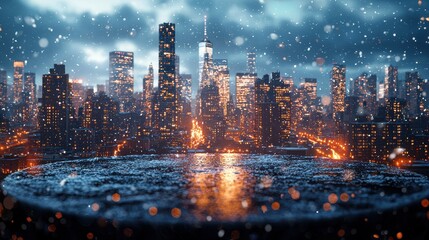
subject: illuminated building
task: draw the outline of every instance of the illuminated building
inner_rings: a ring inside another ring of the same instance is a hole
[[[377,123],[373,122],[356,122],[351,124],[351,134],[350,155],[351,159],[360,160],[364,160],[368,161],[371,160],[376,159],[377,155],[376,143],[377,139]]]
[[[72,129],[70,133],[70,140],[71,138],[70,147],[72,152],[75,156],[84,157],[91,157],[95,155],[94,146],[94,135],[92,130],[91,129],[83,128],[79,128],[75,129]]]
[[[148,74],[145,75],[143,79],[143,111],[145,115],[145,125],[149,127],[152,126],[152,120],[151,122],[152,116],[152,101],[154,94],[153,90],[154,78],[154,72],[152,64],[150,64],[148,70]]]
[[[213,61],[214,75],[214,81],[217,86],[218,86],[219,90],[220,101],[220,105],[223,111],[224,116],[228,115],[227,114],[227,106],[230,99],[230,75],[228,67],[228,60],[226,59],[214,59]]]
[[[129,112],[132,108],[131,103],[134,90],[134,56],[133,52],[115,51],[109,53],[109,96],[115,100],[119,101],[120,105],[120,112]]]
[[[209,70],[212,65],[213,59],[213,46],[211,42],[209,41],[207,33],[207,18],[208,17],[204,16],[204,36],[203,40],[199,42],[199,79],[198,86],[202,89],[203,85],[208,85],[210,80],[211,79],[207,79],[208,75],[205,71]]]
[[[256,74],[256,53],[254,52],[248,52],[247,55],[247,72],[252,74]]]
[[[305,78],[304,81],[304,88],[305,104],[311,106],[315,105],[315,102],[317,98],[317,79],[313,78]]]
[[[91,129],[94,135],[94,141],[97,147],[97,149],[102,155],[106,153],[112,154],[116,143],[117,143],[118,131],[115,126],[116,120],[119,113],[119,103],[106,95],[104,92],[100,92],[96,97],[88,93],[87,99],[85,100],[83,112],[84,112],[84,122],[83,126],[86,128]]]
[[[78,108],[82,106],[85,100],[85,89],[83,85],[83,81],[80,79],[73,79],[70,81],[71,87],[71,94],[72,104],[74,111],[75,114],[77,114]]]
[[[425,95],[423,91],[423,79],[420,78],[418,72],[406,72],[405,75],[405,99],[407,103],[407,105],[408,115],[411,117],[415,116],[419,116],[424,110],[424,101]]]
[[[251,136],[254,129],[254,85],[256,78],[256,74],[244,73],[237,73],[235,78],[236,84],[236,106],[240,113],[240,129],[245,137]]]
[[[192,90],[192,75],[190,74],[180,74],[181,88],[181,97],[182,115],[181,113],[182,123],[180,127],[180,128],[184,129],[186,132],[190,133],[190,132],[192,128],[192,108],[191,104]]]
[[[24,71],[24,67],[25,63],[22,61],[14,61],[13,65],[14,69],[13,89],[13,103],[18,103],[22,102],[23,83]]]
[[[37,105],[36,92],[35,73],[26,72],[25,74],[24,72],[24,90],[22,94],[23,98],[22,102],[23,106],[21,114],[22,114],[22,119],[23,123],[29,124],[33,126],[37,125],[36,124],[37,118]]]
[[[369,75],[366,73],[362,73],[361,75],[354,79],[351,89],[351,96],[357,97],[358,105],[361,109],[363,111],[367,114],[375,114],[377,105],[376,101],[377,93],[376,87],[377,79],[376,75]]]
[[[0,70],[0,133],[4,133],[7,132],[8,128],[8,121],[6,116],[8,99],[7,92],[7,72],[3,70]]]
[[[405,118],[406,101],[404,99],[394,98],[388,98],[385,107],[385,113],[386,121],[391,122],[403,121]]]
[[[209,148],[218,146],[223,140],[225,135],[226,125],[223,115],[223,111],[220,104],[219,88],[215,84],[211,84],[203,87],[201,91],[201,116],[202,122],[203,134],[205,138],[205,143]]]
[[[384,91],[384,97],[386,101],[390,98],[400,97],[398,95],[398,68],[391,65],[385,69]]]
[[[280,76],[279,72],[272,73],[271,88],[273,92],[274,96],[273,98],[275,103],[278,104],[279,114],[280,120],[279,118],[280,130],[280,146],[284,146],[288,143],[291,130],[291,91],[293,82],[290,80],[283,80]]]
[[[3,70],[0,70],[0,112],[5,112],[7,109],[8,98],[7,93],[7,72]]]
[[[65,65],[55,63],[54,68],[50,69],[50,74],[43,74],[43,82],[42,105],[41,113],[42,115],[40,126],[41,134],[41,146],[45,152],[56,151],[58,154],[58,150],[65,150],[68,148],[69,138],[69,125],[71,105],[70,93],[71,87],[69,81],[69,75],[65,73]]]
[[[277,146],[284,146],[288,144],[291,128],[291,94],[290,92],[291,86],[282,80],[278,71],[272,74],[271,82],[268,75],[264,75],[263,79],[257,79],[255,82],[255,133],[257,141],[256,142],[258,146],[268,146],[272,145]]]
[[[385,97],[384,82],[382,81],[380,81],[378,85],[378,90],[377,99],[379,103],[380,104],[384,104],[384,95]]]
[[[339,113],[343,113],[345,110],[345,106],[346,84],[346,67],[343,65],[334,64],[331,74],[332,74],[331,79],[331,92],[332,100],[333,112],[334,118],[338,116]]]
[[[176,78],[176,66],[175,62],[176,58],[175,53],[175,23],[164,23],[159,25],[159,79],[158,102],[159,106],[158,113],[158,125],[160,136],[160,140],[168,146],[178,146],[177,139],[175,135],[178,128],[178,110]]]

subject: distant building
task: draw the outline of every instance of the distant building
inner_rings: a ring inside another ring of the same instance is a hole
[[[14,61],[13,65],[14,69],[13,89],[13,103],[20,103],[22,102],[22,98],[24,77],[24,65],[25,65],[24,61]]]
[[[362,112],[365,112],[365,114],[375,114],[376,112],[377,104],[376,100],[377,96],[377,89],[376,82],[377,84],[377,79],[376,75],[368,75],[367,73],[363,73],[354,79],[351,90],[351,96],[357,97],[358,105]]]
[[[394,98],[399,97],[398,88],[398,68],[391,65],[385,69],[384,94],[385,101],[386,101],[390,98]]]
[[[213,61],[214,75],[214,82],[219,89],[220,105],[224,115],[225,117],[227,114],[227,105],[230,100],[230,75],[228,65],[228,60],[226,59],[214,59]]]
[[[134,91],[134,52],[115,51],[109,53],[109,96],[115,100],[119,101],[120,105],[120,112],[127,112],[131,111],[132,107],[132,98]]]
[[[254,52],[248,52],[247,55],[247,72],[252,74],[256,74],[256,53]]]
[[[201,115],[203,131],[203,134],[205,138],[205,142],[208,147],[214,147],[218,146],[223,142],[225,134],[226,128],[226,123],[224,119],[223,112],[220,103],[219,88],[215,84],[211,84],[206,87],[205,85],[201,91]]]
[[[151,122],[152,116],[152,102],[154,94],[153,86],[154,82],[154,73],[152,64],[150,64],[148,70],[148,74],[145,75],[143,79],[143,111],[145,115],[145,125],[149,127],[152,126],[152,120]]]
[[[198,81],[199,79],[198,85],[200,89],[201,89],[203,85],[208,85],[209,81],[208,76],[209,74],[205,71],[208,71],[212,65],[213,63],[213,45],[208,38],[207,31],[207,18],[208,17],[204,16],[204,35],[203,40],[199,42],[199,76]]]
[[[346,86],[346,66],[342,65],[334,64],[331,73],[331,93],[332,101],[331,99],[332,111],[332,115],[335,125],[335,135],[338,137],[343,137],[345,133],[344,132],[344,127],[343,125],[345,108]]]
[[[5,112],[7,109],[8,98],[7,87],[7,72],[3,70],[0,70],[0,111]]]
[[[424,102],[426,93],[423,90],[423,79],[420,78],[418,72],[406,72],[405,75],[405,98],[407,106],[407,111],[409,116],[411,117],[415,117],[420,115],[424,110]]]
[[[28,125],[36,126],[37,116],[38,109],[37,108],[36,87],[36,80],[35,73],[27,72],[25,73],[24,74],[24,90],[22,94],[23,98],[22,102],[23,104],[23,111],[21,112],[22,116],[23,123],[30,124]]]
[[[248,136],[253,134],[254,118],[254,87],[255,81],[257,77],[256,74],[244,73],[237,73],[235,77],[236,85],[236,95],[235,93],[236,101],[236,106],[240,113],[240,125],[239,127],[244,135]]]
[[[68,149],[69,139],[69,125],[71,106],[71,87],[69,81],[69,75],[65,73],[65,65],[55,64],[54,68],[50,69],[50,74],[43,74],[43,91],[42,95],[41,120],[40,126],[41,134],[41,145],[45,153],[46,152],[54,151],[58,153],[59,150],[64,150]]]

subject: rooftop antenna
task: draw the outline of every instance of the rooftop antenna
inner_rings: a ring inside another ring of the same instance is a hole
[[[204,19],[204,40],[205,40],[209,39],[207,37],[207,17],[205,14]]]

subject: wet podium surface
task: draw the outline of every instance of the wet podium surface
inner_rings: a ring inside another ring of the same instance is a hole
[[[340,238],[351,239],[403,238],[423,239],[427,237],[428,217],[425,206],[429,193],[429,178],[415,173],[383,165],[350,161],[339,161],[306,157],[266,155],[222,154],[189,154],[185,155],[152,155],[89,159],[51,163],[30,168],[11,174],[3,180],[3,188],[7,199],[13,202],[15,215],[23,219],[26,226],[22,234],[25,239],[38,237],[78,239],[113,238],[149,238],[168,239],[172,238],[241,239],[263,239],[282,238],[303,239]]]

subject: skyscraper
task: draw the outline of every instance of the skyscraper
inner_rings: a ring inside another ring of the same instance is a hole
[[[256,72],[256,53],[254,52],[248,52],[247,55],[247,72],[253,74],[257,73]]]
[[[419,72],[406,72],[405,75],[405,98],[408,108],[407,108],[409,117],[410,116],[415,116],[420,115],[420,114],[424,108],[424,104],[423,99],[424,101],[423,81],[419,76]]]
[[[189,101],[191,101],[192,95],[192,75],[190,74],[181,74],[180,77],[181,81],[181,85],[182,89],[181,92],[182,98],[184,98],[188,100]]]
[[[77,114],[78,109],[82,106],[85,100],[85,88],[84,88],[82,79],[73,79],[70,81],[71,87],[71,97],[72,105],[74,110],[73,114]]]
[[[363,73],[354,79],[351,90],[351,96],[357,97],[357,103],[360,110],[367,114],[375,114],[376,110],[376,97],[377,92],[376,87],[377,79],[376,75],[370,75],[366,73]]]
[[[158,100],[159,108],[158,113],[159,117],[158,119],[159,123],[158,124],[160,135],[160,140],[168,146],[177,146],[177,140],[175,135],[178,128],[177,99],[176,72],[176,67],[175,60],[176,62],[175,47],[175,23],[163,23],[159,25],[159,81]]]
[[[220,102],[220,106],[222,110],[224,115],[227,115],[227,106],[230,99],[230,75],[228,67],[228,60],[226,59],[214,59],[213,61],[214,73],[214,81],[217,86],[218,86],[219,92]]]
[[[331,74],[331,94],[332,98],[333,116],[334,118],[345,111],[345,106],[346,84],[346,67],[347,66],[343,65],[334,64]]]
[[[22,112],[23,116],[22,118],[24,123],[28,123],[32,125],[36,125],[37,111],[36,87],[35,78],[36,80],[35,73],[27,72],[25,73],[24,74],[24,90],[22,94],[23,98],[23,110]]]
[[[23,83],[24,71],[24,67],[25,63],[22,61],[14,61],[13,68],[14,66],[14,71],[13,90],[13,103],[19,103],[22,101]]]
[[[55,64],[54,68],[50,69],[50,74],[43,74],[43,82],[42,105],[41,111],[42,116],[40,125],[41,129],[41,145],[45,152],[54,151],[57,153],[61,150],[64,150],[68,148],[69,134],[69,125],[71,105],[70,92],[71,87],[69,81],[69,75],[65,73],[65,65]]]
[[[145,75],[143,79],[143,110],[145,114],[145,125],[147,126],[151,126],[152,112],[151,106],[153,97],[153,91],[154,75],[153,66],[154,65],[150,64],[148,70],[148,74]]]
[[[386,102],[389,98],[391,98],[399,97],[398,94],[398,68],[391,65],[385,69],[385,73],[384,90],[384,96]]]
[[[209,79],[207,79],[209,74],[203,72],[210,70],[212,64],[213,58],[213,46],[211,42],[209,40],[207,34],[207,16],[204,16],[204,36],[203,40],[199,43],[199,80],[198,85],[201,89],[203,84],[204,85],[208,85]]]
[[[119,101],[120,107],[120,112],[127,112],[131,111],[132,107],[132,98],[134,90],[134,56],[133,52],[115,51],[109,53],[109,95],[115,100]]]
[[[236,95],[235,93],[236,101],[236,106],[238,110],[239,108],[240,114],[240,128],[245,136],[253,133],[254,127],[254,86],[256,78],[256,74],[244,73],[237,73],[235,78],[236,84]]]
[[[212,83],[212,84],[203,87],[201,91],[201,117],[202,121],[203,133],[205,138],[205,142],[208,147],[218,146],[224,138],[226,127],[226,123],[223,116],[223,110],[220,106],[220,101],[219,90],[218,86]]]
[[[7,93],[7,72],[4,70],[0,70],[0,110],[1,112],[5,112],[7,107],[8,98]]]

